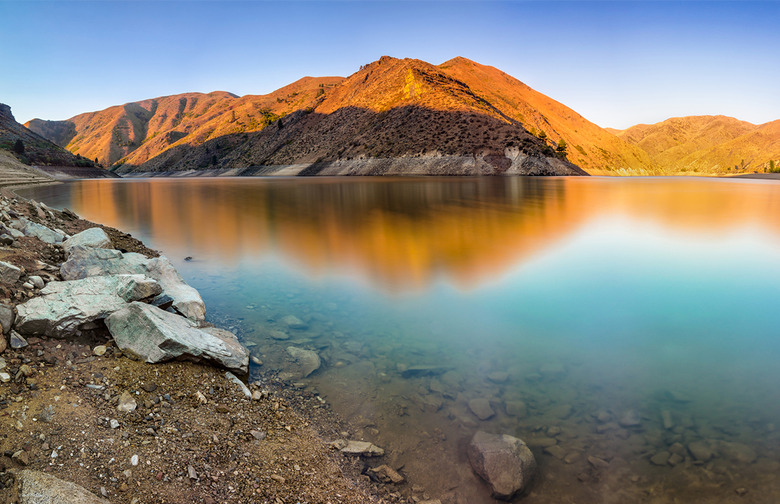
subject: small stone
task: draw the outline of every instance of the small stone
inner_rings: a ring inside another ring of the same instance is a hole
[[[487,379],[492,382],[501,384],[506,382],[510,375],[506,372],[493,372],[487,375]]]
[[[28,377],[32,376],[34,373],[33,369],[28,365],[24,364],[19,367],[19,371],[23,376]]]
[[[741,487],[736,489],[735,488],[735,493],[740,497],[741,497],[745,496],[748,492],[748,491],[745,487]]]
[[[8,373],[4,372],[0,372],[0,382],[5,383],[6,383],[10,382],[11,378],[11,375]]]
[[[189,479],[193,480],[197,480],[198,479],[198,475],[196,471],[192,465],[188,465],[187,467],[187,471]]]
[[[259,366],[263,366],[263,362],[259,357],[255,356],[251,356],[250,358],[251,362]]]
[[[263,397],[262,391],[256,390],[252,392],[252,400],[253,400],[257,401],[262,399]]]
[[[111,428],[112,429],[116,429],[120,427],[120,425],[119,421],[115,419],[111,419],[109,423]]]
[[[26,289],[31,290],[35,287],[34,286],[31,282],[24,282],[22,285],[22,287]]]
[[[206,404],[208,401],[206,397],[201,391],[197,391],[196,394],[196,399],[202,404]]]
[[[20,464],[25,466],[29,464],[29,457],[28,453],[24,450],[20,450],[12,454],[12,460]]]
[[[269,330],[269,335],[272,339],[279,340],[286,340],[290,338],[289,334],[283,331],[277,330],[271,330],[270,332]]]
[[[670,458],[670,453],[666,451],[656,453],[653,457],[650,458],[650,462],[658,466],[666,466]]]
[[[598,422],[604,424],[610,422],[612,419],[612,415],[608,412],[604,410],[600,410],[596,413],[595,417]]]
[[[378,479],[384,483],[390,483],[397,484],[403,482],[404,478],[396,471],[387,465],[383,464],[375,468],[369,469]]]
[[[315,371],[321,367],[321,360],[319,356],[316,352],[291,346],[288,346],[286,350],[290,356],[297,361],[301,368],[301,377],[305,378],[312,374]]]
[[[481,420],[487,420],[494,416],[495,412],[492,408],[488,399],[484,398],[476,398],[472,399],[468,402],[468,406],[471,412]]]
[[[267,435],[266,432],[262,431],[255,430],[251,430],[250,433],[256,440],[260,440],[261,441],[265,439]]]
[[[526,417],[528,413],[526,403],[518,400],[519,401],[507,401],[505,404],[505,408],[507,415],[515,417],[522,418]]]
[[[664,429],[669,430],[673,429],[675,425],[670,411],[664,409],[661,413],[662,421]]]
[[[39,289],[43,289],[45,285],[45,284],[43,280],[40,276],[29,276],[28,280],[35,288]]]
[[[609,467],[609,462],[601,458],[593,456],[588,456],[587,459],[588,463],[595,468],[605,468]]]
[[[281,323],[287,327],[291,329],[300,330],[304,330],[308,328],[308,324],[307,324],[297,317],[293,315],[287,315],[281,319]]]
[[[269,477],[274,480],[280,483],[280,484],[284,484],[286,483],[286,479],[283,477],[279,475],[275,474],[271,474]]]
[[[675,466],[682,462],[684,459],[680,454],[674,453],[672,454],[671,454],[667,462],[670,466]]]
[[[709,444],[702,441],[697,441],[688,444],[688,449],[695,459],[701,462],[706,462],[710,460],[714,455],[714,454]]]
[[[638,413],[634,410],[626,410],[620,418],[618,422],[620,426],[626,428],[633,427],[637,427],[641,425],[641,419]]]
[[[384,450],[381,448],[369,442],[352,440],[338,440],[331,443],[331,445],[342,453],[350,455],[360,455],[369,457],[380,456],[384,456]]]
[[[0,282],[11,284],[16,283],[21,275],[21,270],[16,266],[12,264],[5,262],[0,261]]]
[[[566,451],[559,445],[553,445],[544,448],[544,452],[562,461],[566,456]]]
[[[121,412],[126,412],[126,413],[134,411],[137,407],[137,403],[134,398],[129,392],[125,391],[121,395],[119,399],[119,403],[117,409]]]
[[[27,340],[15,331],[11,330],[9,338],[9,343],[12,349],[20,349],[28,346]]]
[[[97,356],[102,356],[106,353],[107,349],[108,348],[104,345],[99,345],[93,348],[93,354]]]
[[[154,383],[145,383],[141,385],[141,387],[144,391],[149,393],[153,392],[157,389],[157,385]]]
[[[139,463],[139,458],[137,454],[133,454],[130,460],[131,465],[133,466],[137,466]]]

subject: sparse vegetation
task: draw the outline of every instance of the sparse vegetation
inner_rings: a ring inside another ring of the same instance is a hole
[[[561,139],[558,143],[556,150],[557,152],[563,154],[564,156],[567,152],[568,145],[564,139]]]
[[[16,154],[22,155],[25,151],[25,147],[23,142],[21,139],[17,139],[14,145],[13,150]]]

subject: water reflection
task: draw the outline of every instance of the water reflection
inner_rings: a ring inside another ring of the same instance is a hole
[[[248,264],[272,253],[313,273],[343,272],[365,278],[378,287],[394,290],[422,288],[441,277],[463,286],[475,286],[498,276],[595,219],[620,216],[686,233],[723,233],[747,227],[778,233],[780,208],[777,185],[741,181],[642,179],[633,181],[515,178],[505,179],[487,178],[468,180],[346,180],[277,180],[213,179],[121,181],[94,180],[68,186],[67,190],[48,189],[84,217],[147,236],[172,259],[197,254],[200,258]]]

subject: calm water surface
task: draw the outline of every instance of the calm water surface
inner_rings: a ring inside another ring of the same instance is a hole
[[[352,425],[351,437],[369,440],[389,451],[385,460],[405,474],[418,491],[446,503],[493,503],[467,464],[464,447],[477,429],[516,435],[530,443],[542,473],[524,503],[674,502],[780,502],[780,309],[780,184],[769,181],[691,179],[523,178],[461,179],[177,179],[83,181],[24,193],[56,207],[69,207],[86,218],[128,231],[166,254],[206,300],[209,320],[233,327],[262,366],[252,365],[253,376],[273,375],[317,393]],[[305,379],[286,351],[288,345],[317,351],[323,366]],[[479,418],[468,404],[475,398],[487,398],[491,409]],[[304,321],[305,329],[289,328],[282,319],[291,314]]]

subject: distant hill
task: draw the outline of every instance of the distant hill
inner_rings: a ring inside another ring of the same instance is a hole
[[[724,116],[690,116],[669,119],[660,123],[649,125],[641,124],[615,133],[618,137],[643,149],[651,158],[655,164],[671,172],[685,172],[723,174],[764,171],[772,160],[780,165],[780,121],[757,125]]]
[[[8,105],[0,104],[0,149],[12,155],[22,163],[28,165],[55,166],[90,167],[94,165],[93,161],[73,154],[20,124],[15,119]]]

